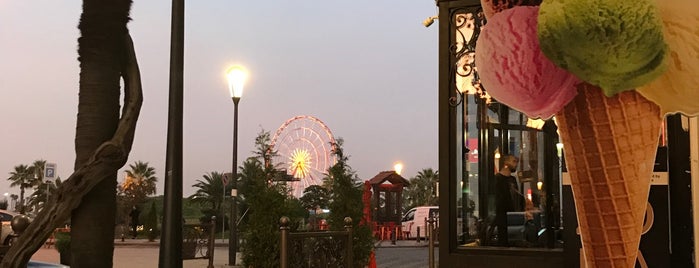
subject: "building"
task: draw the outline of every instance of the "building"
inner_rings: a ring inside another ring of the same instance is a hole
[[[439,143],[440,199],[439,262],[441,267],[514,267],[577,267],[581,266],[580,238],[576,232],[577,222],[572,192],[565,168],[565,149],[561,150],[556,123],[552,120],[535,120],[490,98],[478,84],[473,57],[480,27],[487,24],[478,0],[438,0],[439,18]],[[693,231],[699,220],[699,210],[691,210],[695,206],[699,206],[699,193],[691,185],[699,185],[699,139],[697,119],[678,115],[670,115],[665,118],[658,149],[649,197],[653,220],[648,222],[647,231],[641,238],[640,252],[648,267],[696,267],[693,256],[698,254],[696,244],[698,233]],[[498,169],[498,159],[507,153],[520,157],[517,171],[518,187],[523,196],[531,201],[537,212],[530,215],[512,213],[508,217],[513,223],[508,226],[508,246],[498,246],[492,229],[495,212],[495,183],[493,178]]]

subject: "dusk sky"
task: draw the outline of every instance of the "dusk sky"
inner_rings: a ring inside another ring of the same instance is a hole
[[[363,181],[369,179],[381,171],[392,170],[396,161],[404,163],[403,176],[409,179],[425,168],[437,169],[437,23],[426,29],[420,22],[437,13],[434,1],[425,0],[285,1],[207,1],[186,1],[184,89],[184,193],[187,197],[197,189],[190,187],[208,171],[230,172],[232,159],[233,104],[228,93],[224,72],[232,64],[243,64],[251,74],[239,105],[238,159],[239,163],[252,154],[255,136],[263,129],[273,134],[282,123],[297,115],[312,115],[323,121],[336,137],[343,137],[345,153],[350,156],[349,163]],[[0,89],[0,124],[2,128],[0,166],[5,175],[0,181],[0,194],[7,192],[19,194],[19,188],[10,188],[7,179],[14,166],[42,159],[58,164],[58,175],[65,180],[72,172],[75,158],[74,143],[78,96],[79,63],[77,59],[78,24],[82,2],[75,0],[0,0]],[[136,161],[145,161],[155,168],[158,179],[157,194],[163,193],[166,152],[171,6],[171,0],[135,0],[132,8],[129,28],[134,41],[142,78],[144,100],[132,152],[126,165],[118,174],[119,182],[123,181],[125,169]]]

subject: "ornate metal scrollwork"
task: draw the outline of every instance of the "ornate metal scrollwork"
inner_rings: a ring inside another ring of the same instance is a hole
[[[290,238],[290,267],[320,268],[327,267],[345,267],[346,237],[341,238],[328,236],[322,237],[305,237],[301,235]]]
[[[454,42],[450,45],[450,49],[453,60],[450,77],[452,80],[450,85],[453,87],[456,94],[449,99],[450,106],[458,106],[463,100],[463,94],[473,94],[489,103],[491,98],[481,85],[475,60],[476,44],[482,28],[486,24],[486,20],[482,8],[476,7],[457,9],[452,11],[450,18],[451,28],[456,30],[453,37]]]

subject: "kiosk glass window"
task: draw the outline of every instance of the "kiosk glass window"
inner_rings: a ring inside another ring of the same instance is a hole
[[[548,173],[554,176],[545,180],[545,170],[553,165],[545,165],[546,161],[559,161],[555,149],[547,153],[544,146],[549,138],[540,128],[545,121],[537,122],[516,111],[494,101],[487,103],[473,95],[464,95],[464,105],[459,107],[463,112],[456,117],[464,124],[456,136],[461,145],[457,153],[457,177],[454,197],[456,205],[456,239],[459,247],[561,248],[563,242],[558,234],[561,226],[560,201],[560,170]],[[506,176],[497,175],[504,167],[502,161],[507,155],[514,156],[518,160],[516,166],[507,169],[512,175],[505,183]],[[547,202],[547,196],[556,199]],[[504,210],[502,204],[511,204]],[[553,238],[549,238],[549,234],[553,234]]]
[[[455,64],[453,80],[458,93],[453,104],[456,126],[454,137],[456,142],[455,181],[450,187],[450,204],[457,204],[449,211],[457,217],[451,217],[450,239],[455,240],[459,248],[488,247],[516,249],[521,248],[541,248],[562,249],[560,195],[561,190],[560,159],[555,148],[558,138],[554,127],[548,132],[542,130],[545,123],[553,127],[553,121],[548,122],[538,119],[531,118],[509,107],[499,103],[488,95],[487,90],[480,85],[479,78],[474,60],[476,39],[484,21],[472,13],[456,13],[453,17],[454,33],[453,60]],[[518,158],[516,166],[512,167],[512,178],[497,175],[507,154]]]

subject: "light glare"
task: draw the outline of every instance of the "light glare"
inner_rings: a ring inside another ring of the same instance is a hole
[[[227,69],[226,74],[230,93],[232,98],[240,98],[243,92],[244,84],[247,78],[247,72],[245,68],[239,65],[235,65]]]
[[[398,175],[402,175],[401,174],[403,168],[403,164],[399,162],[394,165],[394,170]]]

